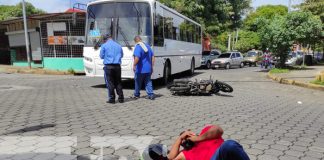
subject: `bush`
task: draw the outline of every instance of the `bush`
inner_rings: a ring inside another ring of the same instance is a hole
[[[288,73],[289,71],[289,69],[285,69],[273,68],[275,69],[272,69],[271,68],[270,73]]]
[[[69,68],[71,69],[68,69],[68,73],[73,74],[75,74],[75,72],[73,68]]]

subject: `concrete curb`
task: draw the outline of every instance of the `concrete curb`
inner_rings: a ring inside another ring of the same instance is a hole
[[[23,67],[1,67],[0,65],[0,72],[9,73],[16,73],[27,74],[31,74],[48,75],[73,75],[72,73],[59,71],[50,70],[38,69],[36,68],[30,69]]]
[[[268,71],[267,77],[282,84],[293,85],[306,88],[313,89],[317,90],[324,91],[324,86],[308,83],[298,81],[289,79],[287,79],[277,76],[274,75],[269,72]]]

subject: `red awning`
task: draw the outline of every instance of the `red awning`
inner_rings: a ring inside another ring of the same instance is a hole
[[[85,12],[85,11],[77,9],[71,8],[69,8],[69,9],[64,12],[67,13],[74,13],[77,12],[75,13],[81,12]]]

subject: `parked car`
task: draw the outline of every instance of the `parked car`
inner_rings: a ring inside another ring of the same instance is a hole
[[[217,50],[213,50],[210,52],[203,52],[202,58],[201,61],[201,66],[206,68],[209,69],[211,68],[211,64],[212,60],[216,59],[221,53],[221,51]]]
[[[302,51],[299,51],[295,52],[290,52],[288,55],[288,56],[287,60],[285,64],[290,66],[297,65],[301,65],[303,61],[303,53]]]
[[[214,68],[222,68],[229,69],[233,66],[237,66],[241,68],[244,67],[243,58],[242,54],[240,52],[232,51],[231,52],[227,52],[220,55],[218,58],[213,60],[211,64],[211,67]]]
[[[261,60],[263,53],[262,51],[256,50],[252,50],[248,52],[247,52],[245,56],[243,61],[244,65],[249,65],[251,68],[252,64],[253,66],[257,66],[258,62]]]

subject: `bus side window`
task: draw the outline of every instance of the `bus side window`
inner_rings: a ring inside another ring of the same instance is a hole
[[[185,41],[186,43],[187,39],[186,25],[184,20],[180,25],[180,39],[181,41]]]
[[[186,24],[185,22],[186,26],[186,30],[187,42],[192,42],[192,26],[189,21],[186,20]]]
[[[163,28],[163,17],[160,15],[156,15],[155,19],[154,30],[154,46],[163,46],[164,44]]]
[[[195,43],[200,44],[201,40],[200,33],[200,27],[196,25],[195,28],[196,29],[195,32],[196,39]]]
[[[173,20],[172,13],[168,12],[170,11],[164,10],[164,35],[166,39],[173,39]]]

